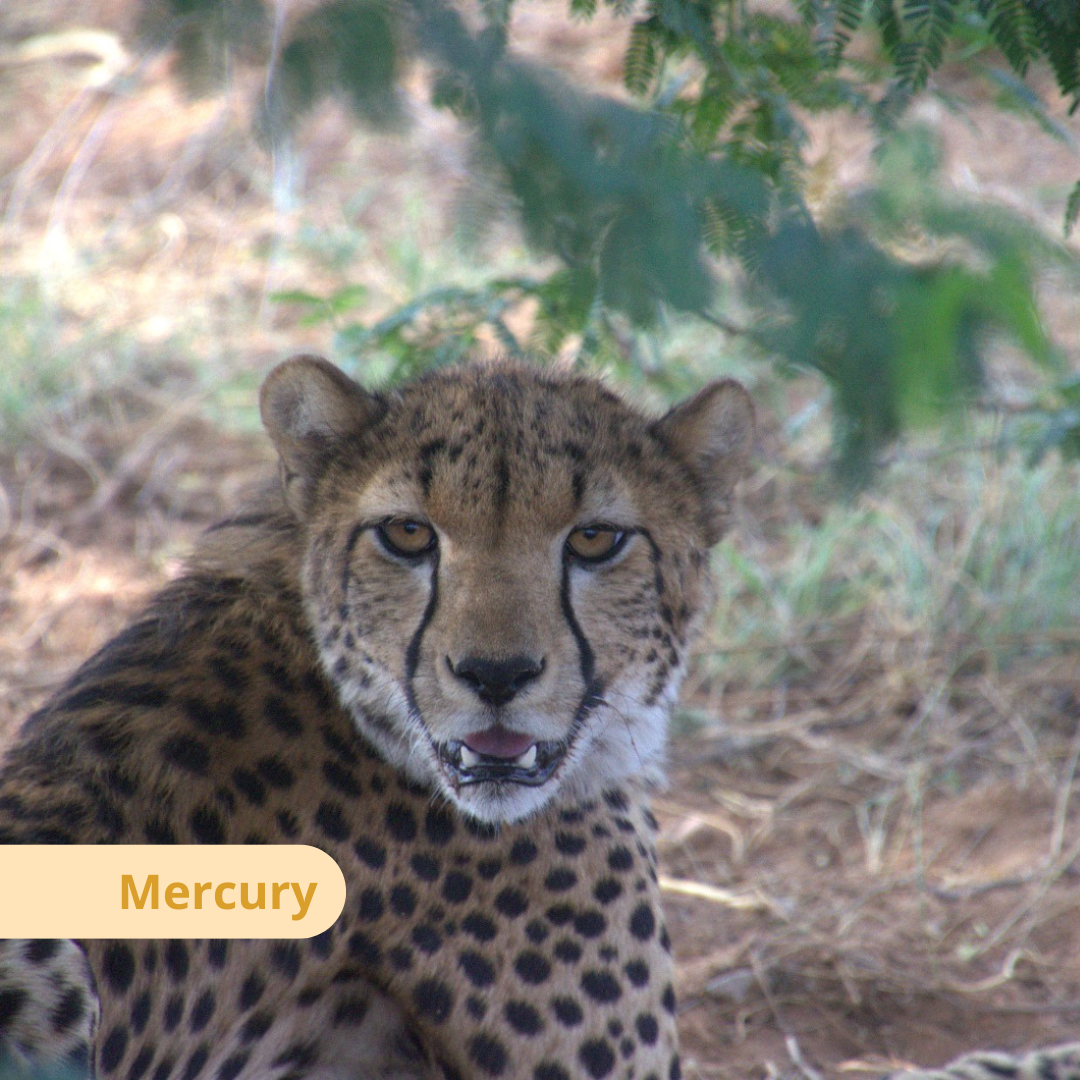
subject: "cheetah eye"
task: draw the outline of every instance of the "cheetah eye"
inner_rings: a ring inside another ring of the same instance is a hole
[[[590,563],[602,562],[614,556],[622,548],[627,536],[626,531],[605,525],[589,525],[573,530],[567,538],[566,545],[570,554],[580,561]]]
[[[393,554],[410,558],[416,558],[429,552],[435,547],[436,535],[432,527],[419,521],[407,520],[388,520],[377,527],[378,536],[384,546]]]

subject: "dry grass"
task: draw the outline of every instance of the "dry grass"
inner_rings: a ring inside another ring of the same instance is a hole
[[[873,493],[849,505],[837,501],[817,466],[828,436],[819,388],[753,374],[768,428],[734,536],[717,558],[721,608],[688,688],[669,790],[660,801],[669,919],[677,951],[688,1075],[713,1078],[869,1075],[891,1061],[937,1062],[973,1045],[1025,1046],[1065,1039],[1080,1030],[1080,924],[1076,910],[1080,672],[1074,660],[1080,630],[1080,498],[1076,470],[1051,461],[1035,472],[987,453],[903,458]],[[220,515],[267,462],[266,444],[255,435],[254,387],[270,362],[297,349],[326,349],[326,330],[307,328],[267,299],[272,290],[366,284],[372,312],[406,297],[410,289],[468,271],[446,244],[464,150],[446,121],[421,107],[409,141],[357,136],[333,109],[322,113],[303,138],[308,177],[291,204],[243,128],[244,87],[223,104],[184,102],[160,65],[138,71],[138,94],[88,88],[86,63],[70,56],[15,66],[0,49],[0,102],[19,100],[18,120],[0,135],[0,327],[9,349],[0,385],[0,731],[18,721],[77,661],[111,635],[176,567],[197,531]],[[968,128],[944,115],[929,118],[943,129],[956,182],[996,190],[1052,221],[1077,163],[1034,133],[984,111],[977,155]],[[523,5],[528,42],[613,78],[611,35],[562,22],[561,6]],[[817,134],[821,176],[857,183],[865,145],[826,125]],[[64,5],[22,7],[20,34],[53,31],[65,19]],[[116,25],[123,8],[68,9],[68,21]],[[1052,310],[1066,341],[1080,325],[1066,296]],[[507,235],[489,258],[521,259]]]

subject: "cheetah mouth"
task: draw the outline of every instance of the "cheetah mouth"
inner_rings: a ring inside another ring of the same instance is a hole
[[[468,745],[468,741],[451,740],[438,746],[439,760],[458,786],[463,786],[494,782],[518,784],[533,787],[541,786],[548,781],[565,755],[566,745],[556,741],[538,741],[529,744],[516,755],[506,756],[483,752]]]

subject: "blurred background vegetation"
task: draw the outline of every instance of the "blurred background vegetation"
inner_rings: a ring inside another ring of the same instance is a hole
[[[1075,275],[1076,261],[1020,215],[939,191],[937,150],[931,133],[906,119],[911,104],[948,60],[993,85],[1001,106],[1022,109],[1051,133],[1071,139],[1023,78],[1035,67],[1050,72],[1071,116],[1080,101],[1080,10],[1066,0],[802,0],[790,4],[724,0],[605,0],[625,41],[622,74],[628,99],[616,99],[515,56],[512,37],[513,0],[485,0],[470,14],[447,0],[329,0],[283,26],[263,0],[143,0],[138,24],[144,43],[176,51],[178,73],[191,93],[214,93],[242,63],[258,65],[266,77],[254,120],[270,154],[288,160],[296,128],[327,95],[345,101],[359,121],[384,129],[402,120],[399,84],[423,64],[431,103],[454,114],[471,139],[468,187],[483,193],[489,207],[474,207],[469,226],[481,233],[486,210],[512,213],[534,254],[556,260],[548,272],[524,277],[490,273],[470,287],[444,286],[422,293],[375,322],[350,319],[364,293],[349,285],[326,296],[297,291],[276,297],[310,307],[312,316],[346,321],[335,339],[341,356],[356,359],[378,350],[392,357],[389,379],[468,355],[482,327],[509,353],[574,351],[575,361],[644,374],[666,367],[649,331],[679,316],[696,316],[774,364],[818,371],[833,391],[837,464],[848,481],[866,480],[881,449],[906,428],[933,421],[954,406],[984,399],[987,352],[995,336],[1006,335],[1048,373],[1049,414],[1035,435],[1037,456],[1053,446],[1070,455],[1080,450],[1076,389],[1040,319],[1034,276],[1049,264]],[[874,132],[877,172],[850,203],[816,216],[807,193],[807,124],[823,113],[844,113]],[[598,0],[570,0],[566,19],[592,20]],[[525,334],[515,332],[506,316],[526,304],[534,309]],[[1080,211],[1079,180],[1062,215],[1066,232]],[[726,299],[716,289],[723,267],[735,273]],[[738,305],[742,321],[726,317]]]
[[[472,355],[523,353],[601,373],[631,398],[658,409],[719,375],[745,380],[760,405],[761,436],[734,530],[714,558],[720,598],[675,722],[693,747],[661,809],[667,872],[757,899],[714,920],[717,901],[675,892],[668,909],[679,958],[688,1076],[757,1077],[763,1061],[790,1063],[786,1033],[824,1065],[878,1053],[941,1060],[969,1045],[1074,1038],[1065,1005],[1080,1000],[1080,934],[1075,914],[1080,613],[1080,267],[1070,230],[1080,208],[1076,107],[1080,78],[1080,11],[1072,0],[284,0],[27,0],[0,6],[0,733],[11,729],[79,660],[119,628],[269,461],[254,404],[270,364],[300,349],[325,353],[370,386]]]

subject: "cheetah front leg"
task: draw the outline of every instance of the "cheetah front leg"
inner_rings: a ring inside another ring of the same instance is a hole
[[[307,1074],[309,1080],[434,1080],[438,1073],[412,1030],[402,1009],[378,989],[365,984],[359,990],[355,987],[346,995],[329,995],[324,1006],[315,1016],[296,1014],[298,1029],[295,1033],[320,1031],[318,1064]]]

